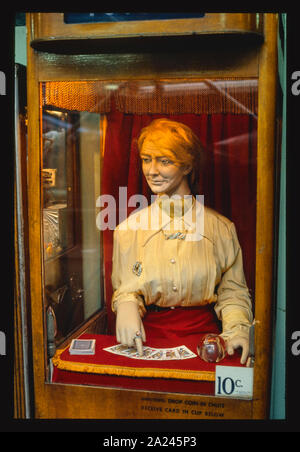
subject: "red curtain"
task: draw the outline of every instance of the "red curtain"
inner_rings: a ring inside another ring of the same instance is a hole
[[[254,115],[225,113],[213,114],[174,114],[170,115],[150,114],[128,114],[112,109],[107,116],[107,126],[102,173],[102,182],[101,193],[113,195],[116,201],[117,213],[117,223],[126,217],[126,213],[119,201],[119,187],[127,187],[127,202],[133,194],[144,194],[150,203],[151,193],[143,176],[137,146],[135,140],[139,135],[140,131],[154,119],[161,117],[167,117],[186,124],[198,135],[205,149],[205,167],[199,175],[199,187],[198,194],[204,194],[205,205],[211,207],[232,220],[235,224],[243,252],[245,275],[250,291],[254,296],[255,272],[255,236],[256,214],[256,142],[257,120]],[[111,311],[110,305],[112,293],[111,283],[113,230],[103,230],[105,282],[105,293],[108,315],[108,332],[114,335],[114,315]],[[137,206],[128,208],[127,214],[134,210]]]

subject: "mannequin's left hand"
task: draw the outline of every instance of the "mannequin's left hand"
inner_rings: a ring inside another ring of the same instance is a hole
[[[249,363],[249,359],[248,361],[247,359],[249,354],[249,339],[244,336],[236,334],[232,338],[228,338],[226,341],[227,347],[227,351],[229,355],[233,355],[235,350],[235,349],[242,348],[242,354],[240,362],[241,364],[245,364],[247,360],[247,365],[248,367]]]

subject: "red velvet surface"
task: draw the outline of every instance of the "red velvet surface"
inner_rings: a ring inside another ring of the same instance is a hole
[[[185,345],[197,355],[197,346],[202,336],[209,332],[219,332],[211,306],[201,308],[180,308],[164,312],[154,313],[148,313],[144,321],[147,338],[145,345],[157,348],[167,348]],[[121,376],[64,370],[55,367],[52,381],[58,383],[81,384],[132,389],[140,389],[156,391],[214,394],[214,381],[197,381],[192,379],[162,378],[134,377]],[[214,372],[216,363],[207,363],[198,356],[190,359],[163,361],[151,361],[134,359],[113,354],[102,349],[118,344],[114,335],[89,335],[85,334],[80,337],[87,339],[96,338],[96,348],[95,355],[86,356],[82,355],[70,355],[68,349],[64,350],[60,357],[61,361],[112,366],[119,366],[128,368],[151,369],[180,370],[198,372],[202,371]],[[228,356],[219,363],[225,366],[240,366],[240,353]]]
[[[131,377],[99,374],[83,372],[78,372],[62,370],[55,367],[52,380],[54,383],[75,384],[110,387],[114,388],[157,391],[173,393],[201,394],[212,395],[215,393],[215,385],[214,381],[203,381],[163,378]],[[87,357],[70,355],[68,350],[64,351],[60,358],[66,361],[97,363],[109,363],[110,365],[139,366],[148,367],[153,366],[154,362],[140,361],[111,354],[111,353],[102,351],[102,347],[108,347],[117,343],[114,336],[102,335],[83,335],[82,338],[96,338],[96,355]],[[198,357],[180,361],[164,361],[160,363],[156,362],[155,366],[159,368],[182,368],[194,370],[204,370],[215,371],[215,364],[206,363]],[[240,366],[240,354],[237,353],[232,357],[227,356],[219,365],[236,366]],[[152,346],[162,346],[161,342],[150,341]],[[195,346],[188,346],[192,351],[196,352]],[[184,341],[184,346],[188,342]]]
[[[198,381],[176,380],[171,381],[159,378],[153,379],[145,378],[123,377],[91,374],[76,372],[71,372],[62,370],[54,369],[53,382],[65,384],[72,384],[96,386],[106,387],[118,389],[139,390],[174,393],[192,394],[215,395],[215,383],[207,381]]]

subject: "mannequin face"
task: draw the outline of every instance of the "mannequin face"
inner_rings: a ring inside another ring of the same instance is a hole
[[[191,168],[186,166],[181,166],[176,162],[174,154],[170,151],[159,148],[154,144],[148,141],[145,141],[140,154],[142,161],[142,167],[146,180],[154,194],[160,195],[165,194],[169,196],[176,194],[183,196],[191,193],[186,176],[191,170]]]

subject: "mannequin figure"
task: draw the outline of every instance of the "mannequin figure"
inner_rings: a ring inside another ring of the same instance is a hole
[[[147,320],[152,312],[161,313],[178,318],[178,312],[187,313],[189,308],[194,321],[199,318],[199,333],[205,331],[205,319],[208,318],[211,325],[217,324],[217,319],[222,322],[222,331],[221,335],[226,342],[228,354],[233,354],[235,349],[242,348],[241,363],[246,364],[249,351],[249,328],[253,321],[252,306],[244,275],[241,249],[238,240],[234,224],[228,219],[201,203],[195,193],[196,178],[201,170],[203,154],[201,142],[187,125],[166,119],[158,119],[142,130],[138,140],[138,144],[144,175],[152,191],[157,197],[151,205],[131,215],[114,230],[114,242],[112,281],[114,291],[112,299],[112,309],[116,314],[116,337],[118,342],[130,346],[136,346],[140,354],[144,353],[142,343],[146,340]],[[167,317],[171,335],[174,325],[172,317]],[[155,327],[159,327],[159,314],[157,314]],[[215,322],[210,311],[213,306]],[[161,334],[168,334],[168,326]],[[188,328],[183,334],[189,334]]]

